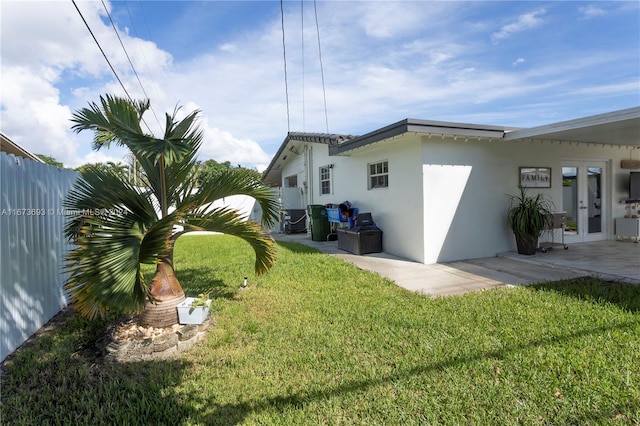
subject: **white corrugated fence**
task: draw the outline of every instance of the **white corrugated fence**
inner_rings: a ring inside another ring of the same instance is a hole
[[[69,247],[63,233],[65,217],[62,201],[78,176],[77,172],[63,169],[0,152],[0,361],[4,359],[66,305],[67,298],[63,288],[65,278],[63,272],[64,256]]]

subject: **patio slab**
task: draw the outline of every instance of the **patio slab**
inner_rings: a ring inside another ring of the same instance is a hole
[[[305,234],[273,234],[275,240],[296,242],[310,246],[351,263],[364,270],[372,271],[395,282],[401,287],[435,297],[466,293],[513,285],[520,285],[586,276],[593,276],[616,281],[640,284],[640,245],[627,241],[605,241],[571,245],[568,250],[556,249],[530,256],[523,256],[516,253],[502,253],[495,257],[426,265],[404,259],[385,253],[375,253],[363,255],[355,255],[338,249],[336,241],[316,242]]]
[[[637,284],[640,284],[640,244],[627,239],[623,240],[589,242],[569,245],[569,249],[555,248],[545,253],[538,253],[533,256],[525,256],[512,252],[499,254],[498,256],[536,265],[549,266],[563,268],[608,280]]]

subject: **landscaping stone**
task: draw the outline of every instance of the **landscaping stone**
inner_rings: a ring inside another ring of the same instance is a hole
[[[212,318],[208,317],[202,325],[175,325],[171,327],[163,328],[144,327],[139,324],[134,317],[110,330],[105,339],[100,339],[99,346],[103,353],[105,360],[120,362],[128,362],[169,359],[175,357],[181,353],[190,350],[198,342],[203,340],[209,327],[213,324]]]
[[[170,348],[177,346],[178,340],[178,335],[175,333],[166,333],[168,334],[163,334],[155,338],[152,343],[153,348],[153,352],[162,352]]]
[[[191,339],[198,334],[200,330],[198,325],[185,325],[185,326],[178,330],[177,333],[178,337],[180,341],[186,341]]]

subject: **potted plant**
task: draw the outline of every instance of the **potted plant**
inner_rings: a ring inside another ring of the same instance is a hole
[[[179,322],[181,324],[202,324],[209,314],[209,311],[211,300],[207,294],[201,294],[196,298],[192,297],[188,297],[177,306]]]
[[[528,195],[524,187],[520,187],[520,193],[517,195],[508,195],[511,203],[508,212],[507,217],[508,225],[515,235],[517,245],[518,253],[526,255],[534,255],[537,249],[539,237],[545,229],[549,229],[552,225],[552,219],[553,205],[542,192],[532,196]]]

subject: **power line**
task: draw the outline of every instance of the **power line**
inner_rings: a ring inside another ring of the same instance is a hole
[[[103,6],[115,33],[126,56],[133,72],[146,98],[149,99],[149,97],[143,85],[137,72],[127,51],[120,36],[118,31],[112,18],[103,0],[101,0]],[[151,104],[149,107],[157,122],[160,129],[162,126]]]
[[[124,91],[128,99],[132,102],[134,101],[124,85],[122,81],[115,70],[101,46],[83,15],[76,4],[75,0],[71,0],[88,30],[92,37],[102,54],[120,85]],[[143,117],[140,117],[142,122],[144,123],[150,133],[153,133]]]
[[[324,107],[326,130],[329,134],[329,128],[327,106],[326,95],[323,65],[321,49],[320,36],[316,0],[314,0],[314,10],[316,27],[317,35],[318,47],[319,59],[321,75],[322,85],[324,103]]]
[[[161,67],[157,67],[153,72],[149,65],[150,62],[145,54],[144,49],[140,48],[140,41],[142,38],[139,34],[136,26],[129,6],[129,2],[126,0],[124,2],[126,6],[132,27],[135,35],[139,50],[144,57],[144,63],[149,76],[155,75],[154,79],[151,82],[154,90],[157,94],[159,92],[157,80],[158,78],[163,86],[167,87],[162,69]],[[144,11],[143,2],[138,2],[139,12],[140,10],[147,32],[148,40],[153,40],[146,17]],[[153,53],[152,62],[161,63],[157,55],[157,49],[152,49],[152,55]],[[155,72],[159,70],[161,72]]]
[[[304,44],[305,46],[304,39],[304,0],[301,0],[301,52],[302,76],[302,111],[303,129],[304,132],[305,128],[306,120],[305,109],[305,59]]]
[[[286,98],[287,120],[288,132],[290,132],[290,122],[289,99],[288,87],[287,66],[286,53],[285,36],[284,17],[284,13],[283,0],[280,0],[281,17],[282,37],[283,50],[284,66],[284,70],[285,92]]]
[[[71,0],[76,9],[88,30],[109,66],[112,72],[123,89],[129,100],[133,100],[124,85],[111,63],[108,58],[98,41],[90,27],[76,3],[75,0]]]

